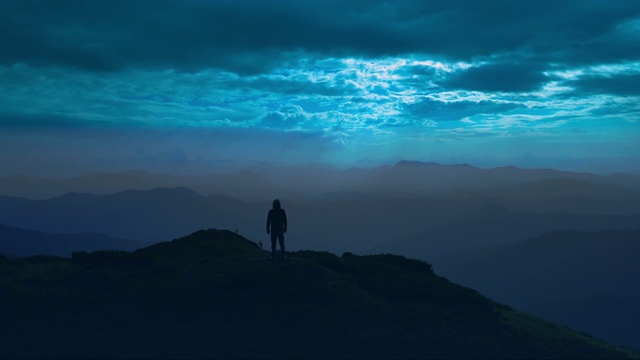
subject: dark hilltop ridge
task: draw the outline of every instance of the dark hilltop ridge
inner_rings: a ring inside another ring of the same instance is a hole
[[[340,257],[326,252],[306,251],[291,252],[287,259],[271,260],[259,246],[235,233],[224,230],[202,230],[182,238],[157,244],[131,252],[119,251],[76,252],[69,258],[42,256],[14,259],[0,258],[0,337],[3,343],[0,358],[67,358],[379,358],[640,358],[640,352],[611,345],[588,335],[532,317],[490,300],[471,289],[454,284],[434,273],[428,263],[393,255],[358,256],[346,253]]]

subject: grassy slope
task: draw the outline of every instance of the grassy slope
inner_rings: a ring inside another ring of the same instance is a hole
[[[612,346],[589,336],[524,315],[487,299],[470,289],[453,284],[433,273],[429,264],[392,255],[356,256],[347,253],[341,257],[327,253],[308,251],[292,253],[287,260],[272,260],[255,244],[229,231],[205,230],[180,239],[131,252],[113,252],[77,253],[70,259],[43,257],[9,260],[0,258],[0,307],[5,310],[0,315],[0,336],[6,344],[0,357],[338,357],[427,358],[431,357],[610,358],[640,357],[639,353]]]

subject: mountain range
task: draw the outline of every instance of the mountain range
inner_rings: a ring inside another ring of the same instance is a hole
[[[134,250],[144,246],[145,244],[132,240],[113,238],[105,235],[93,233],[57,234],[17,228],[0,224],[0,254],[9,257],[25,257],[39,255],[49,255],[70,257],[73,252],[82,251],[109,250]]]
[[[12,176],[0,178],[0,195],[36,199],[45,199],[73,192],[100,194],[108,194],[128,190],[145,190],[170,187],[187,187],[203,195],[222,195],[246,201],[262,201],[271,199],[275,194],[298,201],[315,197],[323,193],[342,191],[359,191],[369,193],[384,193],[407,196],[431,196],[459,192],[461,196],[472,189],[489,191],[484,195],[496,195],[496,190],[536,182],[544,192],[548,185],[543,180],[567,179],[593,185],[605,185],[617,195],[623,189],[640,192],[640,176],[618,173],[607,176],[550,169],[524,169],[511,166],[485,169],[467,165],[445,165],[429,162],[401,161],[393,165],[387,165],[371,168],[355,168],[341,169],[325,166],[265,166],[229,174],[183,175],[154,174],[142,171],[133,171],[118,173],[94,173],[71,178],[40,178],[24,176]],[[601,188],[583,188],[587,191]]]
[[[175,188],[171,189],[157,189],[141,191],[130,190],[108,195],[71,193],[45,200],[31,200],[20,198],[0,197],[0,222],[8,225],[48,232],[71,233],[94,232],[120,238],[126,238],[146,242],[160,241],[166,236],[176,236],[189,232],[193,229],[209,226],[224,225],[231,227],[240,223],[233,216],[212,206],[210,202],[228,204],[220,197],[206,198],[186,188]]]
[[[430,261],[443,254],[463,250],[519,242],[555,230],[569,229],[589,231],[615,229],[635,229],[640,228],[640,214],[634,215],[605,215],[579,214],[559,212],[518,212],[510,211],[504,206],[492,204],[477,208],[456,217],[449,222],[432,228],[425,232],[376,246],[366,252],[371,253],[389,252],[418,258]]]
[[[0,305],[3,310],[0,331],[4,344],[0,357],[67,358],[414,358],[638,358],[640,352],[611,345],[590,336],[516,311],[435,274],[427,263],[394,255],[357,256],[348,252],[339,257],[326,252],[302,251],[290,253],[288,258],[272,260],[258,245],[230,231],[204,230],[170,242],[163,242],[131,252],[119,251],[77,252],[70,258],[42,256],[11,260],[0,258]]]
[[[583,330],[615,343],[640,348],[640,337],[634,327],[640,320],[638,301],[640,297],[640,264],[637,260],[637,255],[640,251],[640,227],[628,230],[612,230],[592,231],[558,230],[512,244],[466,250],[433,257],[434,268],[441,274],[458,283],[471,287],[496,300],[556,322]]]
[[[425,257],[465,248],[519,241],[551,230],[562,229],[589,230],[622,229],[640,227],[640,216],[621,214],[566,213],[557,211],[539,212],[528,210],[512,210],[507,202],[497,203],[491,198],[471,198],[467,199],[422,197],[408,198],[375,193],[345,192],[323,193],[316,198],[301,202],[281,199],[290,219],[290,240],[295,249],[316,249],[340,253],[345,251],[358,252],[387,251],[402,254],[409,252]],[[151,190],[131,190],[104,195],[72,193],[44,200],[37,200],[0,196],[0,223],[15,227],[53,233],[100,233],[116,238],[132,239],[143,242],[158,242],[167,236],[176,237],[189,232],[194,228],[227,227],[252,238],[268,240],[265,233],[266,212],[271,208],[271,201],[246,202],[218,195],[203,196],[188,188],[160,188]]]
[[[545,169],[521,169],[513,167],[482,169],[468,165],[447,165],[404,161],[396,164],[369,169],[319,167],[263,167],[237,173],[186,176],[153,174],[137,171],[115,174],[93,174],[70,179],[43,179],[16,177],[0,179],[0,232],[0,253],[12,258],[39,254],[66,256],[73,252],[106,249],[132,250],[171,238],[177,238],[201,228],[227,228],[240,235],[266,244],[270,241],[265,231],[266,214],[274,198],[280,198],[289,218],[289,230],[286,235],[287,249],[295,251],[309,249],[334,253],[376,254],[387,253],[401,255],[433,263],[438,272],[495,299],[550,320],[588,332],[615,343],[640,348],[640,341],[629,330],[629,319],[635,319],[638,292],[628,290],[629,285],[640,283],[634,265],[611,256],[605,270],[598,274],[599,260],[588,256],[593,266],[567,276],[560,267],[571,268],[583,254],[569,251],[562,243],[567,239],[597,237],[602,244],[621,233],[635,236],[634,229],[640,229],[640,177],[623,174],[605,176]],[[529,274],[512,260],[529,256],[519,244],[530,241],[540,242],[541,253],[558,254],[556,272],[546,273],[544,268],[533,266],[534,272]],[[518,287],[503,278],[507,273],[520,276]],[[593,278],[604,279],[612,286],[593,287]],[[496,273],[487,262],[503,265]],[[555,278],[572,285],[561,289]],[[539,279],[550,279],[537,289]],[[581,246],[574,240],[568,248]]]

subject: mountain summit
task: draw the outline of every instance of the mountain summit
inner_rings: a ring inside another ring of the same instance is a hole
[[[366,358],[496,358],[618,358],[637,357],[639,353],[613,346],[589,336],[523,314],[487,299],[473,290],[453,284],[435,274],[428,263],[393,255],[358,256],[346,253],[340,257],[325,252],[301,251],[291,253],[288,259],[273,260],[256,244],[232,232],[223,230],[201,230],[186,237],[130,252],[108,251],[74,253],[71,259],[45,256],[11,260],[0,257],[0,305],[3,309],[0,330],[4,344],[2,355],[9,357],[106,357],[237,358],[241,357]]]

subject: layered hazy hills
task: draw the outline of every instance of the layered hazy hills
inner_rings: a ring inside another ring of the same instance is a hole
[[[274,184],[268,179],[258,173],[246,170],[233,174],[214,174],[193,176],[189,175],[183,176],[150,173],[142,171],[133,171],[117,173],[93,173],[81,176],[69,178],[43,178],[24,176],[13,176],[0,178],[0,195],[37,199],[46,199],[67,194],[71,192],[95,194],[111,194],[129,190],[148,190],[159,188],[187,187],[204,195],[224,194],[241,198],[255,199],[260,196],[264,197],[265,192],[284,190],[283,188]]]
[[[506,186],[519,185],[547,179],[571,179],[595,185],[609,185],[640,192],[640,177],[627,174],[615,174],[608,176],[548,169],[523,169],[515,167],[503,167],[484,169],[465,164],[461,165],[447,165],[410,161],[401,161],[396,164],[370,168],[351,168],[343,170],[326,166],[304,167],[261,167],[230,174],[214,174],[186,176],[155,174],[139,171],[116,173],[95,173],[77,177],[53,179],[18,176],[0,178],[0,195],[40,199],[48,198],[73,192],[105,194],[128,190],[146,190],[161,187],[188,187],[203,195],[222,195],[248,201],[269,200],[274,193],[296,200],[312,198],[324,192],[347,191],[379,192],[407,196],[443,194],[448,192],[481,189],[495,190]]]
[[[636,258],[640,250],[640,228],[629,230],[610,230],[589,232],[570,230],[558,230],[513,244],[462,251],[441,256],[434,259],[434,265],[453,280],[475,284],[487,293],[499,295],[498,291],[518,295],[520,300],[526,299],[529,293],[533,292],[546,295],[553,299],[570,298],[574,296],[581,296],[596,292],[640,293],[640,284],[637,280],[640,273],[640,263]],[[510,286],[502,286],[506,282]]]
[[[610,229],[633,229],[640,228],[640,214],[634,215],[604,215],[578,214],[559,212],[528,212],[510,211],[504,206],[492,204],[480,207],[455,217],[450,222],[431,228],[427,231],[416,235],[398,239],[394,241],[371,248],[368,252],[388,252],[410,256],[431,261],[437,256],[455,251],[518,242],[553,230],[570,229],[590,231]]]
[[[475,288],[485,295],[518,308],[588,332],[617,343],[640,348],[640,337],[636,329],[640,316],[638,305],[640,298],[640,263],[637,258],[640,248],[640,227],[634,229],[593,231],[557,230],[513,244],[466,250],[431,258],[436,270],[453,281]]]
[[[70,257],[73,252],[82,251],[109,250],[133,250],[145,246],[145,244],[132,240],[115,238],[101,234],[91,233],[58,234],[17,228],[0,224],[0,254],[9,257],[22,257],[38,255],[50,255]]]
[[[291,253],[288,259],[271,260],[256,244],[230,231],[206,230],[169,242],[165,242],[131,252],[104,251],[74,254],[73,258],[37,257],[9,260],[0,258],[0,305],[3,309],[0,331],[3,341],[2,356],[47,358],[78,357],[194,358],[198,357],[357,358],[629,358],[640,356],[637,352],[613,346],[589,336],[518,312],[436,275],[427,263],[392,255],[357,256],[347,253],[339,257],[326,252],[304,251]]]
[[[289,243],[296,249],[313,249],[337,252],[386,251],[394,253],[428,256],[466,248],[518,241],[556,229],[597,230],[640,227],[640,215],[573,214],[558,212],[511,211],[504,205],[493,204],[493,199],[404,198],[381,194],[368,194],[360,192],[336,192],[324,194],[307,202],[296,202],[281,198],[290,220]],[[245,202],[222,196],[203,196],[187,188],[161,188],[150,190],[132,190],[104,195],[72,193],[45,200],[35,200],[0,196],[0,224],[52,233],[100,233],[113,237],[148,242],[160,241],[167,237],[179,237],[195,228],[228,227],[252,238],[268,240],[265,233],[266,212],[271,208],[271,201]]]
[[[545,179],[513,185],[497,186],[458,190],[448,195],[457,198],[479,198],[494,199],[510,205],[515,209],[526,209],[534,211],[562,211],[566,212],[603,214],[608,213],[624,213],[628,214],[640,212],[638,205],[640,198],[640,193],[632,189],[610,184],[601,184],[566,177]]]
[[[176,236],[189,232],[193,229],[211,226],[235,226],[241,222],[226,210],[233,208],[234,200],[218,196],[204,197],[187,188],[168,188],[141,191],[131,190],[105,195],[71,193],[45,200],[33,200],[9,197],[0,197],[0,223],[47,232],[69,233],[92,232],[106,234],[114,237],[133,239],[150,242],[159,241],[166,236]],[[221,211],[218,207],[224,207],[226,211]]]

